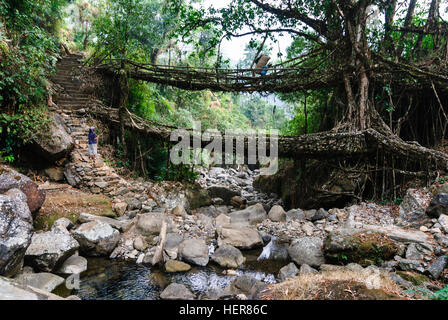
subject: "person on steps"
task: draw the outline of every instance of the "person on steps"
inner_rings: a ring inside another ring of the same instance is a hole
[[[90,126],[88,137],[88,150],[89,158],[93,160],[94,164],[95,162],[95,161],[97,153],[97,140],[98,140],[97,136],[95,132],[95,128],[92,126],[91,128]]]

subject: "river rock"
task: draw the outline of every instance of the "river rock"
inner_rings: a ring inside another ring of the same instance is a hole
[[[431,264],[426,271],[426,273],[430,275],[433,279],[437,280],[439,278],[443,271],[448,265],[448,259],[446,256],[442,256],[438,258],[437,257],[436,261]]]
[[[188,264],[181,261],[175,260],[170,260],[165,263],[165,271],[169,273],[181,272],[185,272],[190,270],[191,268],[192,267]]]
[[[233,196],[230,201],[230,205],[234,207],[239,209],[244,208],[245,205],[247,201],[246,199],[240,196]]]
[[[241,251],[234,247],[230,245],[226,244],[222,244],[212,255],[211,259],[222,267],[225,268],[233,268],[235,269],[241,266],[247,259],[242,255]]]
[[[176,216],[180,216],[183,217],[187,215],[187,213],[185,209],[182,205],[178,205],[172,210],[172,214]]]
[[[63,298],[40,289],[25,285],[23,285],[12,279],[7,278],[0,276],[0,300],[64,300]]]
[[[305,214],[303,210],[299,209],[292,209],[287,212],[286,213],[286,221],[301,221],[305,220]]]
[[[298,265],[307,264],[313,267],[319,267],[320,265],[325,263],[325,260],[322,249],[323,244],[322,240],[316,237],[304,237],[296,240],[288,247],[288,252],[292,260],[298,264]]]
[[[445,248],[448,248],[448,237],[444,236],[440,234],[436,234],[435,233],[434,238],[438,243],[441,246]]]
[[[226,289],[228,293],[237,295],[242,294],[246,295],[248,298],[257,299],[265,288],[267,287],[267,284],[253,277],[246,275],[242,275],[232,280],[232,281]]]
[[[172,221],[168,216],[163,213],[156,212],[149,213],[138,215],[136,227],[137,231],[144,236],[159,236],[163,222],[166,221],[167,225],[167,233],[174,231],[174,225]]]
[[[254,225],[259,223],[267,219],[267,215],[263,205],[258,203],[243,210],[242,210],[229,213],[228,215],[231,219],[231,223],[243,226]]]
[[[119,230],[114,229],[108,224],[101,221],[90,221],[92,222],[85,223],[81,225],[75,230],[72,233],[75,239],[79,242],[80,248],[80,252],[88,256],[108,256],[114,249],[117,245],[120,238]]]
[[[31,213],[28,207],[25,194],[18,189],[11,189],[4,195],[0,195],[0,274],[9,277],[17,273],[23,265],[23,259],[26,251],[31,242],[33,232],[32,219]]]
[[[408,189],[399,207],[399,213],[401,214],[411,212],[423,212],[425,211],[420,202],[418,197],[415,194],[416,189]]]
[[[140,235],[139,235],[134,239],[133,244],[133,246],[136,250],[144,252],[149,246],[144,237]]]
[[[26,196],[29,209],[33,214],[37,212],[41,207],[45,200],[46,194],[45,190],[39,188],[39,186],[26,176],[17,172],[17,171],[4,167],[0,167],[0,193],[4,193],[10,189],[16,188],[22,191]]]
[[[413,259],[400,259],[398,262],[399,267],[404,271],[415,271],[421,273],[425,272],[422,264],[421,261]]]
[[[36,288],[49,292],[53,292],[57,287],[65,282],[64,278],[50,273],[27,273],[23,274],[20,274],[13,279],[19,283],[19,284]]]
[[[395,222],[398,226],[412,228],[418,229],[419,228],[430,222],[431,218],[426,214],[423,212],[414,211],[410,212],[405,212],[401,213],[397,219],[396,218]]]
[[[63,119],[60,115],[56,113],[52,113],[50,127],[47,134],[41,135],[34,139],[33,147],[37,153],[38,153],[49,161],[53,162],[63,158],[67,156],[74,147],[74,140],[68,132]]]
[[[391,260],[398,252],[399,246],[385,234],[376,232],[359,230],[359,229],[342,228],[333,231],[328,234],[324,243],[324,250],[326,259],[330,262],[337,264],[341,263],[346,264],[352,262],[367,266],[373,264],[379,264],[383,261]]]
[[[81,256],[77,255],[73,255],[66,260],[64,262],[60,268],[55,272],[58,274],[68,275],[75,274],[80,274],[85,271],[86,271],[88,266],[88,262],[87,259]]]
[[[68,218],[64,217],[62,217],[54,222],[51,228],[51,231],[58,232],[64,232],[68,233],[74,226],[74,225]]]
[[[224,244],[228,244],[240,249],[250,249],[262,246],[263,245],[263,241],[259,233],[255,230],[251,228],[247,227],[223,227],[217,229],[218,233],[218,247]]]
[[[268,216],[271,221],[278,222],[282,222],[286,221],[286,213],[282,207],[278,205],[274,205],[269,212]]]
[[[185,261],[197,265],[202,266],[206,266],[209,261],[209,256],[208,254],[209,250],[204,240],[194,239],[189,239],[182,242],[179,246],[178,253],[180,258]]]
[[[446,214],[441,214],[438,219],[438,221],[442,228],[445,234],[448,234],[448,215]]]
[[[430,217],[435,218],[439,218],[441,214],[448,214],[448,194],[444,193],[439,193],[431,200],[430,204],[426,210],[426,212]]]
[[[194,300],[195,296],[185,285],[176,283],[172,283],[166,287],[160,295],[160,298],[166,300]]]
[[[287,241],[272,237],[269,242],[263,249],[262,253],[260,255],[257,260],[261,260],[265,259],[270,260],[287,260],[288,258],[288,250],[289,244]]]
[[[432,247],[430,245],[426,245],[420,244],[412,243],[407,247],[406,254],[406,259],[412,259],[421,260],[426,256],[431,255],[433,251]]]
[[[307,264],[303,264],[300,266],[299,273],[300,275],[307,274],[316,273],[319,272],[315,269],[311,267]],[[322,265],[321,266],[322,268]]]
[[[123,216],[126,212],[128,205],[126,202],[122,201],[114,203],[113,202],[112,208],[119,216]]]
[[[31,243],[25,254],[25,263],[28,265],[33,267],[38,270],[45,272],[52,272],[57,267],[61,265],[69,257],[74,254],[79,247],[79,243],[70,235],[66,233],[50,231],[49,232],[39,233],[35,233],[32,238]]]
[[[207,189],[207,191],[211,198],[219,198],[223,199],[223,200],[226,205],[230,205],[230,203],[231,199],[235,196],[241,196],[240,192],[237,190],[222,186],[212,186]]]
[[[279,271],[278,277],[281,282],[282,282],[290,278],[294,278],[295,277],[299,274],[299,270],[296,265],[292,262],[287,265],[281,268]]]
[[[164,252],[169,258],[173,260],[177,259],[178,255],[178,249],[180,244],[184,241],[183,237],[175,233],[168,233],[166,236],[165,244],[164,248]]]
[[[315,222],[316,221],[324,219],[326,219],[329,215],[328,211],[322,208],[318,209],[311,219],[311,221]]]
[[[120,232],[124,232],[128,230],[132,225],[132,221],[130,220],[119,220],[103,216],[94,215],[86,213],[81,213],[78,218],[78,222],[82,223],[86,223],[94,221],[99,221],[108,224],[112,227],[120,231]]]

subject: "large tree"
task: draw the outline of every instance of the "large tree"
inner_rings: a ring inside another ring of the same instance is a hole
[[[447,109],[443,102],[448,95],[448,78],[446,74],[448,58],[448,24],[440,16],[441,0],[416,1],[412,0],[288,0],[271,1],[267,0],[235,0],[223,8],[205,8],[193,3],[189,6],[176,0],[170,0],[172,10],[180,13],[182,25],[179,29],[180,36],[187,37],[191,30],[200,29],[213,30],[218,44],[221,39],[251,35],[262,39],[267,36],[275,40],[281,39],[281,34],[289,33],[294,39],[295,51],[291,58],[308,55],[308,59],[294,66],[312,71],[303,74],[298,90],[311,95],[315,92],[329,91],[330,105],[335,116],[332,120],[334,129],[328,135],[339,132],[364,133],[371,155],[378,155],[375,159],[371,157],[365,160],[377,163],[377,168],[372,170],[378,172],[378,156],[381,160],[383,170],[391,170],[394,182],[396,174],[413,175],[408,169],[423,171],[435,164],[437,168],[447,169],[447,155],[442,153],[403,141],[400,136],[406,140],[416,140],[429,146],[445,138],[447,119]],[[358,151],[355,147],[352,154],[356,157]],[[317,143],[315,148],[326,148]]]

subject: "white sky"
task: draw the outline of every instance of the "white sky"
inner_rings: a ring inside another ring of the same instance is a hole
[[[251,35],[248,36],[232,38],[229,40],[224,39],[221,45],[221,52],[225,58],[230,59],[232,64],[236,64],[240,60],[244,58],[244,49],[251,39]],[[284,37],[279,37],[279,43],[273,43],[273,41],[269,40],[266,41],[265,46],[272,48],[272,59],[277,59],[277,55],[280,46],[280,52],[284,53],[283,54],[283,59],[285,59],[286,54],[286,50],[292,42],[292,38],[288,35],[284,33]],[[205,8],[212,6],[217,9],[227,7],[231,2],[231,0],[204,0],[203,4]],[[248,32],[249,28],[240,31],[240,33]]]

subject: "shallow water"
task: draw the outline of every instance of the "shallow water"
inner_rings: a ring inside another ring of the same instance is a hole
[[[121,300],[149,300],[158,299],[161,291],[172,282],[185,284],[188,288],[200,298],[204,298],[209,290],[225,288],[235,277],[245,274],[270,284],[276,282],[275,278],[280,268],[286,265],[289,261],[270,261],[266,260],[256,261],[262,250],[245,251],[246,263],[237,272],[236,276],[228,276],[223,274],[224,270],[211,262],[207,267],[194,267],[186,273],[165,273],[158,269],[142,265],[138,265],[133,262],[116,261],[102,258],[89,258],[88,263],[89,269],[81,275],[80,289],[74,293],[84,300],[96,299]]]

